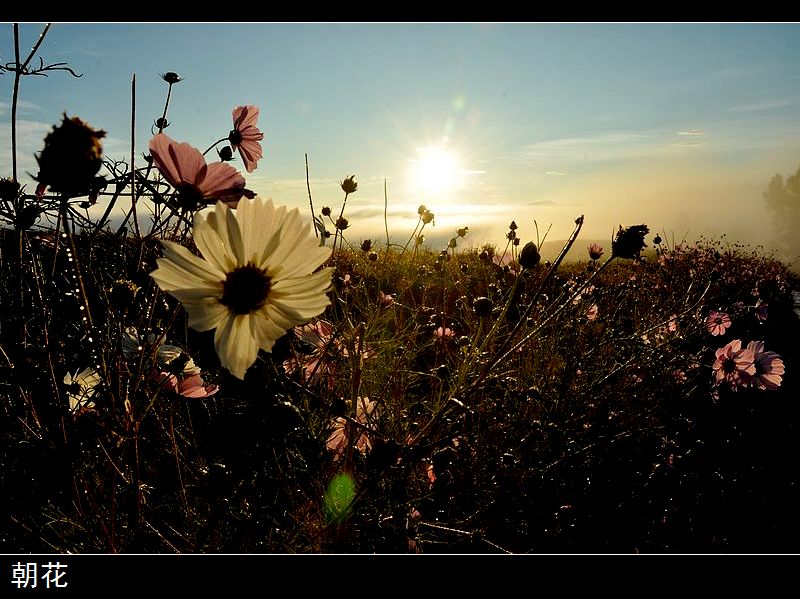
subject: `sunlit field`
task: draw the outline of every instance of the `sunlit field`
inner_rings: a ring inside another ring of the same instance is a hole
[[[800,327],[793,294],[800,286],[783,254],[716,235],[687,239],[632,212],[604,243],[584,234],[585,214],[557,225],[570,233],[554,241],[548,223],[523,210],[493,242],[473,242],[468,219],[434,243],[437,206],[422,197],[400,226],[389,217],[392,196],[386,193],[385,218],[368,236],[354,235],[360,175],[348,172],[339,177],[336,204],[315,199],[310,180],[303,209],[252,192],[247,179],[282,149],[271,146],[259,125],[267,110],[252,104],[230,106],[230,127],[199,148],[169,133],[182,114],[170,108],[187,73],[162,73],[163,111],[153,119],[152,135],[120,160],[107,158],[104,123],[85,121],[75,105],[41,138],[32,184],[19,167],[16,109],[30,75],[49,73],[51,86],[72,74],[66,64],[38,61],[47,46],[46,34],[34,48],[5,64],[2,80],[12,86],[10,162],[0,164],[0,318],[0,553],[796,553],[800,522],[800,409],[797,378]],[[408,162],[408,175],[421,188],[454,198],[470,181],[458,151],[431,145]],[[794,177],[770,185],[775,202],[797,191]]]

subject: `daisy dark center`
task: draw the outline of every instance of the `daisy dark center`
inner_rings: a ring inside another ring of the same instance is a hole
[[[201,192],[193,185],[189,183],[183,183],[177,188],[178,194],[178,199],[180,207],[189,210],[196,210],[203,202],[203,197]]]
[[[735,360],[728,358],[723,361],[722,368],[723,372],[727,374],[731,374],[737,370]]]
[[[242,135],[238,129],[231,130],[229,135],[228,140],[232,145],[237,145],[241,144],[242,140]]]
[[[223,285],[223,295],[219,301],[230,309],[234,314],[247,314],[261,308],[267,300],[271,286],[271,280],[265,271],[251,264],[249,264],[229,272]]]

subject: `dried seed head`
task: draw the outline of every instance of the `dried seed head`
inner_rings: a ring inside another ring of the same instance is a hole
[[[42,184],[48,185],[53,191],[72,196],[83,195],[87,193],[102,163],[102,145],[100,140],[106,135],[104,131],[94,129],[77,117],[69,118],[64,113],[62,125],[56,127],[46,136],[44,150],[36,157],[39,165],[39,172],[36,179]]]
[[[641,250],[645,247],[644,236],[649,232],[649,228],[645,224],[627,227],[624,230],[620,224],[616,237],[612,243],[612,256],[630,259],[636,259],[640,254]]]

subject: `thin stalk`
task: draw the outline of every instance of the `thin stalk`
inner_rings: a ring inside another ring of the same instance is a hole
[[[319,237],[319,232],[317,229],[315,218],[315,214],[313,206],[312,196],[310,186],[309,172],[308,157],[306,152],[305,155],[305,167],[307,187],[308,196],[310,207],[312,219],[312,227],[317,238]]]
[[[385,177],[384,182],[384,221],[386,236],[386,245],[388,251],[390,243],[388,224],[388,202],[387,185],[387,181]]]
[[[203,152],[203,156],[204,156],[212,149],[218,144],[228,140],[230,138],[226,137],[225,137],[218,140],[213,143]]]
[[[30,62],[40,47],[52,23],[47,23],[30,53],[22,64],[20,64],[19,31],[19,23],[14,23],[13,28],[15,55],[14,82],[13,86],[11,115],[12,171],[13,180],[17,183],[17,162],[16,123],[16,119],[19,91],[19,86],[21,77]]]
[[[131,82],[131,136],[130,157],[131,161],[130,166],[131,181],[130,184],[131,188],[130,192],[131,194],[132,208],[134,228],[137,240],[141,240],[141,235],[139,227],[137,211],[137,200],[135,184],[136,175],[135,170],[135,126],[136,122],[135,118],[136,110],[136,76],[134,72]]]

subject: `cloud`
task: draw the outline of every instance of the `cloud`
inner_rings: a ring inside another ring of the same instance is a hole
[[[653,140],[653,134],[648,132],[614,132],[601,134],[591,137],[575,137],[555,139],[537,142],[523,147],[521,158],[525,162],[537,160],[552,162],[562,161],[580,161],[616,159],[628,157],[638,153],[647,142]]]
[[[696,147],[703,146],[705,142],[697,141],[680,141],[682,142],[677,142],[673,144],[672,145],[676,147]]]
[[[17,165],[19,179],[23,180],[26,172],[34,173],[38,172],[38,165],[33,155],[43,149],[43,140],[52,127],[50,123],[18,119],[17,124]],[[0,176],[11,176],[11,152],[10,143],[3,143],[0,147],[0,165],[8,172],[0,173]],[[0,139],[11,141],[11,127],[9,123],[0,123]]]
[[[552,200],[535,200],[537,201],[528,202],[525,206],[533,207],[540,206],[557,206],[562,204]]]
[[[547,171],[543,174],[550,176],[563,176],[567,175],[567,171]]]
[[[686,130],[677,132],[677,135],[682,136],[701,136],[705,135],[705,131],[696,129],[688,129],[690,130]]]
[[[38,104],[25,100],[19,100],[17,104],[17,115],[18,119],[22,115],[28,113],[42,110]],[[11,102],[4,101],[0,101],[0,116],[10,115],[11,111]]]
[[[774,100],[736,106],[725,109],[726,112],[742,113],[766,111],[796,106],[800,103],[800,98],[785,98],[787,99]]]

